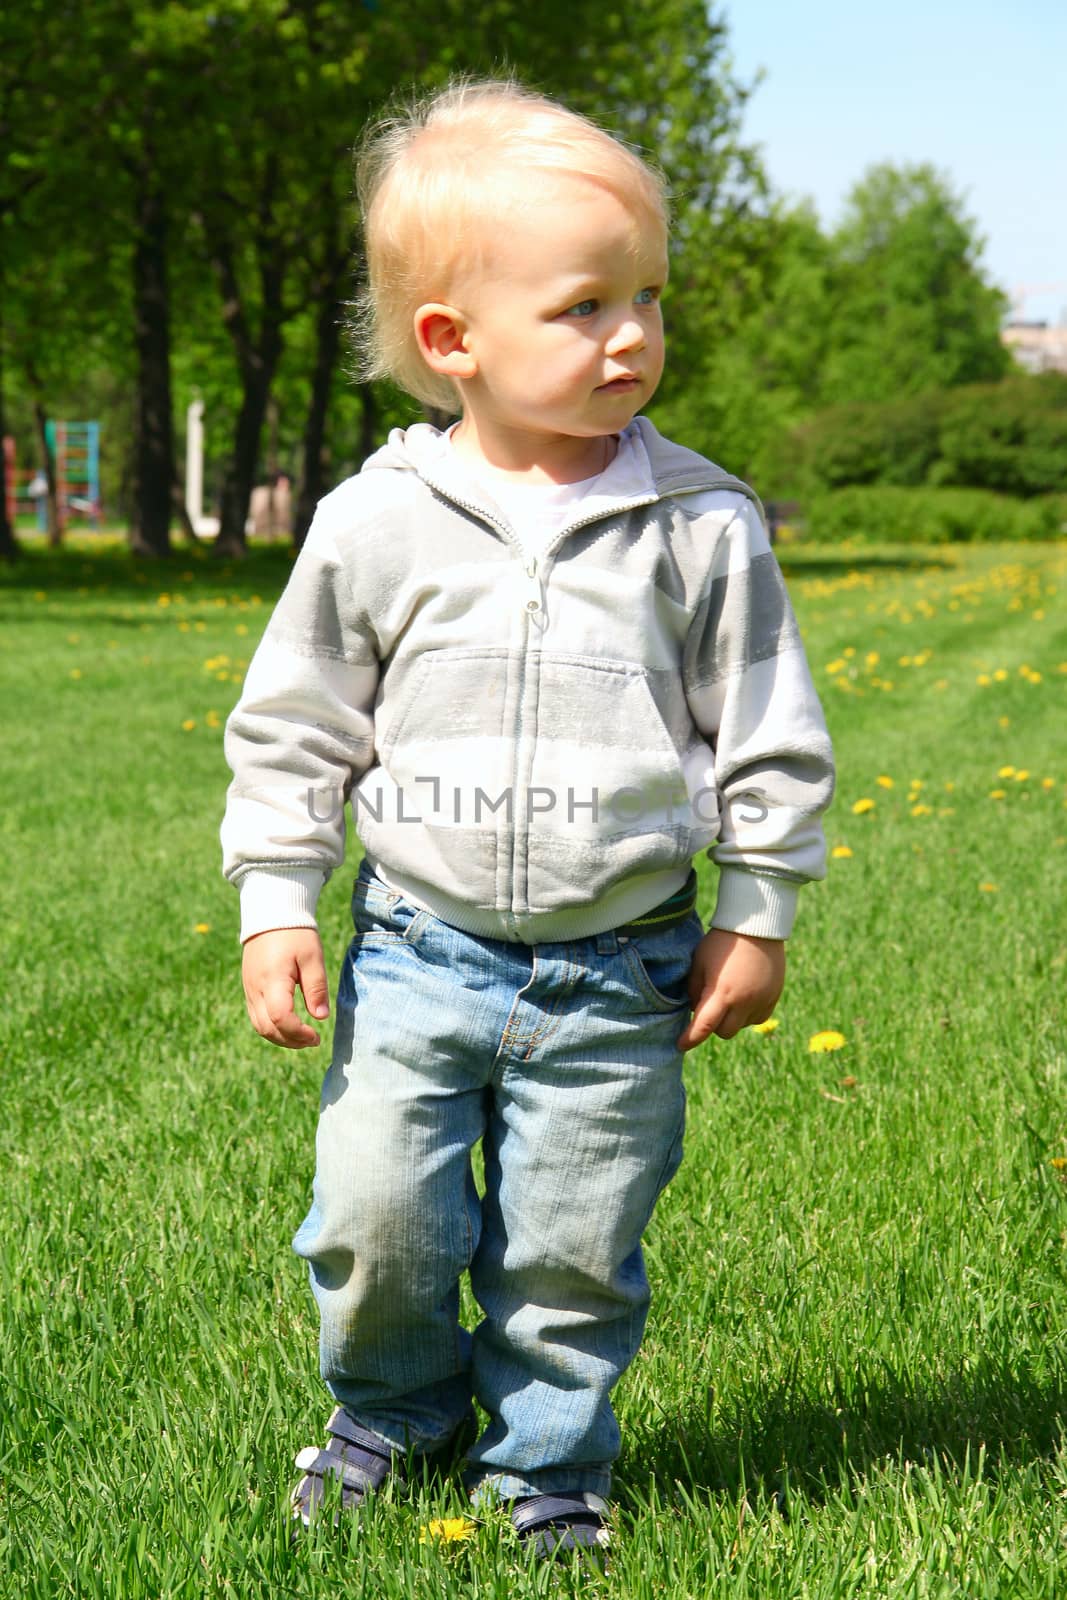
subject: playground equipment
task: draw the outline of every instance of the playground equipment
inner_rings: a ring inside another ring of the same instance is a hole
[[[100,519],[99,422],[49,421],[46,425],[46,444],[55,466],[56,488],[60,525],[64,528],[71,515],[85,515],[95,529]],[[33,491],[41,476],[37,469],[19,468],[14,438],[5,437],[3,443],[4,489],[8,518],[12,525],[19,510],[37,510],[41,494]]]

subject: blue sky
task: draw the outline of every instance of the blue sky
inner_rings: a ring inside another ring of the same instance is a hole
[[[1055,319],[1067,314],[1067,4],[1062,0],[1013,0],[996,6],[985,0],[900,0],[891,5],[863,0],[723,0],[712,9],[727,22],[736,78],[749,83],[761,67],[766,74],[745,108],[743,133],[763,146],[765,165],[778,192],[811,196],[824,223],[833,224],[849,189],[873,161],[931,162],[947,175],[986,242],[983,259],[989,277],[1009,292],[1021,285],[1056,283],[1063,287],[1025,300],[1026,315]]]

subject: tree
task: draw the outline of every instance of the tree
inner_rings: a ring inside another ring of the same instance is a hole
[[[982,242],[947,179],[928,164],[897,168],[889,164],[872,167],[850,193],[842,220],[831,238],[833,287],[830,343],[820,389],[824,404],[882,398],[998,378],[1008,370],[1009,360],[998,338],[1005,299],[984,277],[981,266]]]
[[[656,421],[730,470],[761,485],[773,484],[780,441],[786,432],[815,406],[827,343],[829,250],[810,205],[787,209],[772,205],[766,213],[747,211],[734,217],[730,233],[711,221],[686,242],[673,269],[675,281],[667,295],[668,379],[653,408]]]

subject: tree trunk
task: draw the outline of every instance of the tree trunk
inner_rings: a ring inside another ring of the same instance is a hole
[[[177,526],[185,540],[194,548],[199,548],[199,541],[192,523],[185,501],[185,486],[176,476],[172,485],[172,510]]]
[[[219,533],[212,547],[213,554],[227,558],[242,557],[246,552],[245,526],[254,481],[261,435],[273,378],[281,350],[280,330],[265,315],[263,332],[259,346],[245,366],[245,378],[232,455],[226,470],[222,489]]]
[[[3,455],[3,442],[5,435],[4,417],[3,356],[2,323],[0,323],[0,559],[14,561],[21,552],[7,510],[5,467]]]
[[[317,322],[315,363],[312,378],[311,394],[303,438],[303,466],[299,496],[294,517],[293,540],[298,549],[303,546],[317,504],[323,493],[323,451],[328,403],[339,351],[343,306],[338,296],[331,295],[321,302]]]
[[[134,306],[138,376],[135,489],[137,508],[130,544],[136,554],[160,557],[170,553],[171,488],[175,474],[173,450],[167,266],[167,221],[166,202],[148,154],[138,173],[136,239],[134,258]]]
[[[49,547],[56,548],[62,543],[63,523],[58,498],[55,460],[49,446],[47,428],[47,417],[42,388],[35,367],[31,364],[28,375],[34,396],[33,410],[40,457],[43,462],[47,486],[47,532]]]

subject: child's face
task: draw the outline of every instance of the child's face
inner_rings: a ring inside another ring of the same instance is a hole
[[[464,412],[473,416],[482,439],[523,436],[529,442],[601,437],[624,428],[653,395],[662,372],[664,356],[660,293],[667,277],[666,233],[606,190],[580,177],[554,176],[521,214],[507,216],[484,254],[485,266],[455,292],[466,321],[465,347],[477,366],[473,376],[462,382]]]

